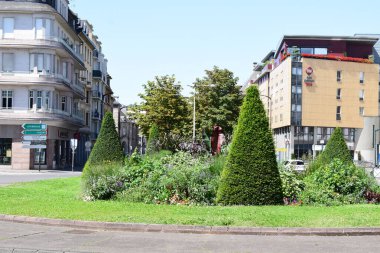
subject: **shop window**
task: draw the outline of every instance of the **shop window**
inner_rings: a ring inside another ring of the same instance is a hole
[[[41,149],[41,153],[39,150],[40,149],[34,149],[34,164],[37,165],[39,164],[44,165],[46,164],[46,149]]]
[[[12,153],[12,139],[8,139],[0,138],[0,165],[11,165]]]

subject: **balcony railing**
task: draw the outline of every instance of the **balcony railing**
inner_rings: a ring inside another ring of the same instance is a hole
[[[32,109],[23,107],[18,107],[6,108],[0,107],[0,118],[7,119],[39,119],[52,120],[61,119],[70,120],[78,123],[83,124],[84,121],[83,112],[79,110],[76,112],[69,113],[71,112],[64,111],[57,109],[47,108],[49,109],[43,108],[39,109],[35,108]]]
[[[84,66],[84,62],[83,57],[80,53],[79,51],[79,47],[75,47],[75,44],[71,44],[69,41],[62,38],[57,37],[53,36],[43,38],[39,38],[35,39],[16,36],[15,38],[9,39],[1,39],[0,37],[0,45],[10,46],[21,45],[43,46],[58,47],[62,48],[64,49],[74,57],[82,66]]]
[[[96,78],[102,78],[102,71],[100,70],[93,70],[93,77]]]
[[[0,72],[0,83],[4,82],[8,83],[15,82],[22,82],[35,84],[39,82],[43,83],[44,82],[63,84],[69,87],[74,91],[80,95],[84,96],[84,84],[80,82],[74,83],[68,79],[70,78],[65,77],[61,74],[50,73],[48,70],[39,71],[36,69],[31,72],[24,71]]]

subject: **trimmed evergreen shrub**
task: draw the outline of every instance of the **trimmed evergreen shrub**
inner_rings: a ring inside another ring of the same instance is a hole
[[[335,159],[339,159],[343,162],[353,163],[353,160],[344,138],[343,133],[341,128],[337,127],[333,132],[324,150],[318,158],[324,164],[329,164]]]
[[[272,134],[269,129],[269,124],[257,87],[253,86],[247,89],[247,93],[241,108],[237,126],[234,131],[231,148],[228,154],[226,163],[221,176],[221,180],[217,195],[217,201],[222,204],[229,205],[272,205],[283,204],[283,196],[280,176],[276,160],[274,145]]]
[[[124,156],[119,137],[115,127],[115,125],[112,113],[108,112],[104,116],[103,120],[99,135],[93,148],[88,159],[84,168],[84,176],[86,173],[86,171],[95,165],[100,165],[107,162],[123,164]]]
[[[335,159],[339,159],[340,161],[349,165],[353,164],[353,160],[344,138],[341,128],[337,127],[333,132],[323,152],[318,156],[316,160],[310,163],[306,173],[309,175],[313,173],[320,168],[328,165]]]
[[[159,139],[159,130],[157,125],[155,124],[153,124],[150,129],[149,134],[149,136],[147,146],[147,154],[155,153],[155,152],[159,151],[158,145]]]

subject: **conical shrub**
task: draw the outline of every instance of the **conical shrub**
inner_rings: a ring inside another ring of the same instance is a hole
[[[115,127],[115,124],[112,113],[108,112],[104,116],[103,120],[99,135],[92,150],[84,168],[84,172],[91,167],[96,165],[100,165],[104,163],[110,163],[115,164],[119,163],[122,165],[124,160],[124,156],[119,137]]]
[[[283,198],[281,182],[276,159],[273,138],[269,128],[269,124],[257,87],[251,86],[247,91],[240,113],[237,126],[233,134],[233,139],[226,163],[221,176],[221,180],[217,195],[217,202],[226,205],[275,205],[283,203]]]
[[[334,159],[338,159],[343,162],[346,163],[353,163],[353,160],[344,138],[343,133],[341,128],[337,127],[333,132],[324,150],[320,155],[318,158],[319,162],[326,165],[331,163]]]

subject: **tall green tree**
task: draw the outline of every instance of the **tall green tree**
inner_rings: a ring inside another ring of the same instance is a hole
[[[227,205],[274,205],[283,203],[283,198],[281,181],[276,159],[273,138],[269,126],[269,122],[263,105],[261,101],[257,87],[253,86],[247,89],[247,93],[241,108],[237,126],[234,132],[231,146],[224,169],[221,176],[221,180],[217,195],[217,202]]]
[[[113,116],[111,112],[106,112],[106,113],[103,119],[102,124],[99,135],[92,150],[84,168],[84,172],[89,169],[93,166],[100,165],[105,162],[113,163],[117,164],[118,163],[122,164],[124,160],[124,156],[118,133],[117,133]]]
[[[150,128],[148,141],[147,144],[146,152],[149,154],[151,154],[160,150],[158,149],[159,137],[159,132],[158,128],[156,124],[153,124],[151,128]]]
[[[205,70],[206,75],[202,78],[197,78],[194,84],[195,88],[196,108],[196,116],[198,133],[201,133],[202,129],[206,130],[206,134],[210,135],[213,127],[215,125],[221,126],[226,134],[231,136],[234,125],[236,124],[239,113],[239,109],[241,105],[243,97],[240,86],[238,84],[238,78],[234,76],[233,72],[227,69],[221,69],[216,66],[211,70]]]
[[[137,123],[145,136],[148,136],[150,128],[154,124],[156,125],[160,136],[160,142],[163,146],[163,148],[169,148],[171,140],[175,136],[179,136],[189,132],[189,129],[185,131],[184,128],[190,125],[189,121],[191,113],[189,109],[189,103],[181,94],[182,89],[179,82],[176,81],[175,77],[166,75],[167,76],[156,76],[154,81],[149,81],[143,85],[144,92],[139,95],[142,100],[142,103],[134,105],[131,109],[132,113],[130,115]]]

